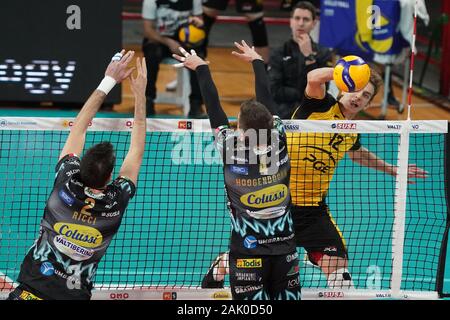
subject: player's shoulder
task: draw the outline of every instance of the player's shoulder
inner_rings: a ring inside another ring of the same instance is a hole
[[[313,113],[322,112],[326,112],[330,110],[334,106],[337,104],[337,100],[330,94],[327,92],[323,98],[319,98],[309,97],[305,91],[304,97],[302,101],[293,114],[292,119],[307,119]]]
[[[62,170],[73,170],[79,168],[81,164],[81,161],[77,154],[71,153],[64,156],[60,159],[59,160],[57,164],[56,163],[55,171],[58,172]]]
[[[110,185],[112,188],[119,192],[125,192],[132,196],[135,194],[136,188],[136,187],[133,181],[129,178],[125,176],[118,176]]]
[[[235,131],[234,131],[233,127],[232,129],[229,125],[224,125],[217,127],[215,130],[215,135],[219,138],[225,138],[231,136],[233,136]]]

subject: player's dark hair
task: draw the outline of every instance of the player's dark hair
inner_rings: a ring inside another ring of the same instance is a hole
[[[260,135],[266,135],[267,139],[266,141],[270,144],[271,131],[273,128],[273,117],[269,110],[262,104],[253,99],[245,101],[241,104],[239,119],[239,129],[245,132],[250,129],[255,129],[257,133],[258,141],[262,136]]]
[[[254,130],[266,129],[271,130],[273,127],[273,116],[266,107],[262,104],[253,99],[245,101],[241,104],[239,120],[239,128],[245,131],[249,129],[256,129]]]
[[[300,1],[294,6],[291,12],[291,16],[292,18],[296,9],[301,9],[310,11],[312,15],[313,20],[315,20],[317,15],[317,9],[311,2],[307,1]]]
[[[87,186],[93,188],[101,188],[106,185],[114,167],[116,158],[113,146],[110,142],[103,142],[93,146],[87,150],[81,161],[80,173],[82,182]]]
[[[376,96],[379,90],[382,86],[383,85],[383,81],[381,77],[378,72],[371,68],[371,73],[369,81],[373,86],[374,88],[374,93],[371,98],[370,101]]]

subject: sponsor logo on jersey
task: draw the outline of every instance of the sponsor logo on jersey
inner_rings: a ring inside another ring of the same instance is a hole
[[[238,166],[232,165],[230,166],[231,172],[232,172],[236,174],[243,175],[248,175],[248,167]]]
[[[58,193],[59,197],[63,200],[63,202],[70,206],[75,202],[75,199],[68,194],[63,190],[60,190]]]
[[[61,252],[68,256],[72,259],[78,261],[82,261],[90,259],[94,255],[94,250],[85,248],[71,242],[62,236],[59,235],[54,238],[53,242],[57,249]]]
[[[76,245],[81,246],[87,248],[95,248],[101,245],[103,238],[101,233],[96,229],[91,227],[75,224],[68,223],[62,222],[64,223],[56,223],[53,228],[56,232]]]
[[[294,279],[292,279],[288,281],[288,288],[292,288],[300,286],[299,285],[299,278],[297,277]]]
[[[243,282],[250,281],[257,281],[257,274],[255,273],[244,273],[236,272],[235,275],[237,281],[245,281]]]
[[[282,183],[277,185],[271,186],[260,190],[243,195],[240,199],[243,204],[250,207],[257,208],[265,208],[274,206],[278,205],[284,201],[288,196],[288,187]]]
[[[110,209],[119,203],[116,201],[115,201],[111,204],[105,205],[106,210],[107,209]]]
[[[291,276],[295,275],[299,273],[299,267],[300,266],[296,265],[292,267],[287,274],[287,276]]]
[[[337,252],[337,248],[333,246],[329,247],[327,247],[323,249],[323,252]]]
[[[251,292],[261,290],[263,287],[263,285],[254,286],[250,285],[248,286],[235,286],[235,288],[234,289],[236,294]]]
[[[293,261],[298,258],[298,254],[297,252],[293,254],[291,254],[286,256],[286,260],[288,263],[292,261]]]
[[[118,211],[110,212],[102,212],[101,215],[102,217],[111,218],[115,217],[120,215],[120,210],[116,210]]]
[[[289,158],[289,157],[287,154],[286,156],[275,164],[279,167],[283,165],[288,162]]]
[[[19,294],[20,299],[25,300],[42,300],[42,299],[29,292],[25,290],[23,290],[20,295]]]
[[[253,152],[257,155],[264,155],[269,153],[272,149],[273,148],[269,145],[270,146],[257,146],[253,148]]]
[[[247,163],[248,161],[248,159],[243,158],[234,156],[233,154],[230,158],[232,160],[234,160],[241,163]]]
[[[244,240],[244,247],[248,249],[252,249],[256,248],[258,243],[257,240],[254,236],[247,236]]]
[[[262,266],[262,259],[260,258],[255,258],[253,259],[237,259],[236,263],[236,267],[239,268],[261,268]]]
[[[275,154],[278,155],[286,149],[286,146],[284,145],[283,144],[282,148],[281,148],[277,150],[276,150]]]
[[[78,173],[80,170],[81,169],[72,169],[74,170],[67,171],[66,174],[69,178],[70,177],[74,174]]]
[[[99,200],[104,198],[105,196],[104,192],[96,193],[90,188],[89,187],[85,187],[84,190],[85,195],[94,199],[95,199]]]
[[[49,262],[45,262],[41,264],[40,270],[41,274],[45,275],[46,276],[52,276],[55,272],[54,266]]]
[[[286,212],[286,206],[282,206],[280,207],[272,207],[256,211],[254,211],[246,210],[246,213],[251,217],[257,219],[271,219],[279,217],[285,214]]]
[[[260,244],[268,244],[281,242],[290,240],[294,238],[295,234],[293,233],[292,232],[289,236],[279,237],[270,238],[266,239],[261,239],[257,242]]]

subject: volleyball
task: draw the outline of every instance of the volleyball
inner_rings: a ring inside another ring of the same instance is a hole
[[[370,77],[370,68],[368,64],[361,58],[357,56],[353,55],[349,55],[342,58],[337,62],[334,68],[333,77],[337,87],[342,91],[347,92],[353,92],[361,90],[366,86],[369,81]]]
[[[198,47],[202,45],[205,39],[206,35],[205,31],[203,29],[199,28],[192,24],[187,24],[182,26],[181,26],[178,32],[178,38],[184,47],[189,48],[194,48]]]

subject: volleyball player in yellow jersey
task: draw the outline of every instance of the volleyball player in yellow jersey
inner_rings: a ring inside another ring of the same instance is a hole
[[[379,170],[393,176],[397,175],[397,167],[387,163],[365,148],[360,143],[358,134],[331,133],[288,133],[288,140],[289,152],[292,168],[290,183],[293,205],[293,216],[297,246],[304,247],[311,262],[321,268],[328,280],[328,288],[353,288],[353,282],[348,269],[348,259],[345,241],[333,219],[325,200],[335,170],[340,160],[347,154],[355,163]],[[354,118],[359,112],[368,107],[382,84],[380,76],[373,71],[368,84],[361,91],[349,93],[344,92],[336,99],[326,92],[325,84],[333,79],[333,68],[321,68],[313,70],[308,73],[304,99],[301,105],[294,111],[292,119],[324,120],[349,120]],[[413,165],[409,165],[408,172],[408,178],[426,178],[427,172]]]
[[[334,221],[325,202],[325,198],[337,164],[347,153],[352,160],[361,165],[373,168],[394,176],[397,174],[397,167],[387,163],[360,145],[358,134],[326,133],[287,133],[291,169],[290,186],[293,205],[292,214],[295,230],[296,243],[298,247],[304,247],[307,252],[309,260],[315,265],[319,266],[326,276],[329,288],[353,288],[353,282],[348,269],[348,259],[345,241]],[[304,99],[301,105],[294,111],[292,119],[325,120],[349,120],[354,118],[357,114],[368,106],[377,93],[382,83],[381,77],[372,70],[369,82],[361,91],[350,93],[343,92],[337,100],[327,93],[325,84],[333,79],[333,68],[318,68],[308,73]],[[226,252],[217,257],[202,281],[202,288],[216,288],[223,287],[224,277],[228,272],[228,256]],[[428,173],[412,164],[408,168],[408,179],[426,178]],[[408,183],[415,183],[412,179]]]

